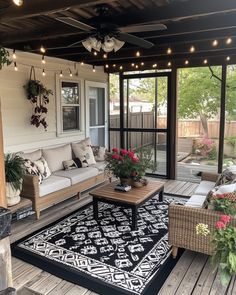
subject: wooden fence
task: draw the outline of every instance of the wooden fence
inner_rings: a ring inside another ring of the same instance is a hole
[[[153,133],[143,132],[143,136],[141,130],[143,128],[154,128],[154,116],[152,112],[141,112],[137,113],[129,113],[127,117],[125,114],[125,127],[136,128],[140,128],[140,132],[136,133],[130,133],[128,147],[131,148],[139,147],[143,145],[153,144],[154,140]],[[204,134],[202,126],[200,120],[186,119],[178,119],[178,128],[177,133],[179,139],[184,138],[193,138],[202,137]],[[219,132],[220,124],[219,120],[208,120],[209,138],[219,138]],[[225,137],[229,137],[236,136],[236,121],[226,121],[225,126]],[[119,132],[110,132],[111,143],[111,147],[119,146],[120,142],[119,137]],[[166,116],[159,116],[157,120],[157,128],[167,128],[167,120]],[[110,127],[119,128],[119,115],[110,115]],[[158,143],[163,136],[159,136],[157,142]]]

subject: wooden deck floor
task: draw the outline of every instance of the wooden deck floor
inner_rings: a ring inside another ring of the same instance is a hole
[[[209,295],[236,295],[236,280],[234,276],[229,285],[225,287],[220,286],[218,271],[214,272],[208,256],[194,252],[189,251],[185,251],[159,292],[156,293],[159,295]],[[48,273],[38,268],[13,257],[12,259],[13,267],[13,273],[14,287],[18,290],[17,295],[95,295],[97,294],[87,289],[68,282]],[[85,195],[79,203],[77,198],[73,198],[48,209],[43,212],[40,220],[38,221],[32,216],[13,224],[12,229],[11,241],[13,242],[26,235],[56,220],[62,216],[66,215],[87,203],[91,200]],[[190,196],[196,188],[198,184],[179,181],[167,180],[165,186],[165,193],[186,196]]]

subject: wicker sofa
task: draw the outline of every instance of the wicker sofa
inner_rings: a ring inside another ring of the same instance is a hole
[[[76,195],[79,197],[81,192],[103,182],[107,179],[104,173],[104,169],[105,165],[104,162],[98,162],[95,164],[85,168],[78,168],[64,171],[62,163],[65,160],[71,160],[73,156],[73,151],[70,143],[65,145],[48,149],[40,149],[30,153],[24,153],[20,155],[24,158],[32,161],[36,161],[42,157],[46,160],[52,174],[40,184],[39,181],[39,176],[35,175],[25,175],[23,181],[21,196],[32,200],[33,209],[36,213],[36,218],[39,219],[41,211],[53,205]]]
[[[192,197],[188,201],[184,206],[181,205],[171,204],[169,208],[169,244],[172,245],[172,253],[173,257],[176,257],[179,248],[189,249],[190,250],[210,255],[213,253],[213,246],[211,242],[211,236],[201,236],[196,234],[196,224],[201,223],[208,224],[211,233],[214,228],[215,223],[219,220],[220,213],[210,210],[203,208],[203,205],[208,191],[213,188],[218,177],[218,174],[207,173],[203,172],[202,175],[202,180],[199,186]],[[236,218],[233,218],[231,222],[236,226]]]

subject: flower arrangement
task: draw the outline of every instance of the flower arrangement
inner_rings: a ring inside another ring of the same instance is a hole
[[[206,158],[208,158],[214,160],[216,157],[216,153],[217,153],[216,149],[216,145],[214,141],[206,136],[202,139],[198,139],[194,144],[194,148],[193,146],[194,152],[194,153],[198,154],[203,157]]]
[[[228,215],[221,215],[219,220],[216,222],[215,227],[212,234],[213,237],[212,242],[215,248],[214,253],[212,257],[212,263],[219,267],[220,273],[220,278],[222,285],[228,284],[232,276],[236,274],[236,228],[230,224],[231,217]],[[196,233],[205,236],[209,234],[208,225],[200,223],[196,227]]]
[[[214,210],[222,212],[225,214],[230,214],[228,215],[236,216],[236,197],[235,192],[231,192],[231,193],[218,194],[214,194],[211,200],[211,204],[213,205],[214,209]]]
[[[145,174],[146,169],[155,167],[152,159],[152,154],[150,150],[146,149],[140,149],[135,152],[124,149],[113,148],[111,153],[108,154],[106,159],[107,163],[106,167],[106,171],[112,172],[115,177],[120,178],[131,178],[137,181],[141,179]]]

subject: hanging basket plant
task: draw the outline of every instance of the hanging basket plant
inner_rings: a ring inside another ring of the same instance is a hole
[[[49,102],[49,96],[53,94],[52,90],[48,89],[38,80],[36,80],[35,72],[34,67],[31,67],[30,78],[28,82],[24,87],[26,91],[27,95],[27,99],[32,103],[33,107],[33,113],[30,120],[31,124],[32,125],[38,128],[41,124],[44,128],[46,132],[48,125],[46,121],[46,115],[48,111],[47,107],[46,107]]]
[[[11,64],[11,60],[9,58],[10,56],[9,51],[4,48],[5,47],[0,46],[0,70],[2,69],[4,65],[10,66],[9,65]]]

